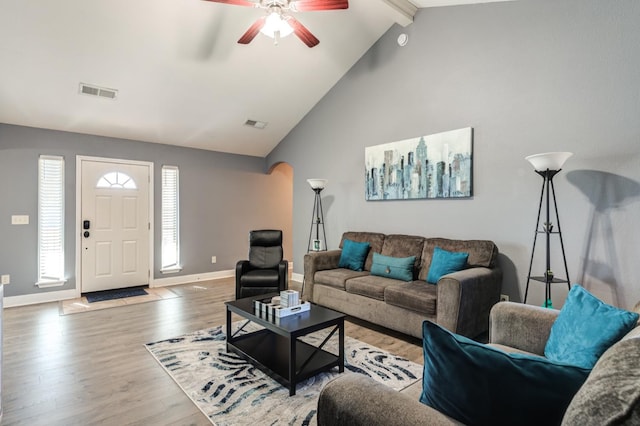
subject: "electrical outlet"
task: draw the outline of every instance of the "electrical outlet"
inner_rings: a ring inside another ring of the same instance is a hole
[[[501,294],[500,296],[500,300],[501,302],[504,301],[509,301],[509,296],[505,294]]]
[[[214,264],[217,262],[217,258],[216,256],[212,256],[211,259],[211,263]]]
[[[1,275],[0,278],[0,284],[4,285],[9,284],[10,284],[10,275],[6,274],[8,275]]]

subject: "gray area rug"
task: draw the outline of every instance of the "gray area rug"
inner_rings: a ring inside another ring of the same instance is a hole
[[[338,375],[337,368],[309,379],[297,385],[296,395],[290,397],[287,389],[235,354],[226,352],[225,334],[222,325],[177,337],[144,345],[159,363],[214,425],[315,425],[318,395],[323,386],[330,380]],[[422,377],[422,366],[345,335],[345,372],[364,374],[396,390],[400,390],[414,383]],[[328,333],[323,330],[301,339],[316,346]],[[333,336],[324,348],[337,354],[337,336]]]

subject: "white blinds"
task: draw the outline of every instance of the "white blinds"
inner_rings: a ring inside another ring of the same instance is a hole
[[[64,281],[64,157],[52,156],[40,156],[39,160],[38,223],[39,271],[38,282],[55,281]]]
[[[179,203],[178,192],[179,188],[178,173],[178,168],[173,166],[162,166],[162,212],[161,217],[162,225],[162,264],[161,269],[175,269],[179,268],[179,224],[178,215]]]

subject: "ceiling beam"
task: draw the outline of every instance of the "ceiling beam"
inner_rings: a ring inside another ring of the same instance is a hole
[[[394,19],[398,24],[405,27],[413,23],[413,19],[418,9],[419,8],[408,0],[381,0],[393,11],[395,16]]]

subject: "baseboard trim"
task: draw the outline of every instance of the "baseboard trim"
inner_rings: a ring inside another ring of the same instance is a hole
[[[150,288],[169,286],[192,283],[194,282],[233,277],[235,276],[235,270],[222,270],[224,271],[207,272],[209,273],[187,275],[177,276],[155,279],[150,283]]]
[[[61,301],[62,300],[73,299],[77,297],[76,289],[69,289],[71,290],[54,291],[25,295],[4,297],[4,308],[12,307],[16,307],[37,304]]]
[[[76,289],[56,291],[17,296],[4,297],[4,308],[15,307],[44,303],[55,302],[79,297]],[[151,288],[171,286],[224,278],[230,278],[235,276],[235,270],[225,270],[221,271],[209,272],[208,273],[177,276],[154,279],[149,283]],[[304,274],[292,273],[292,280],[302,282]],[[293,265],[291,261],[290,266],[291,271]]]

